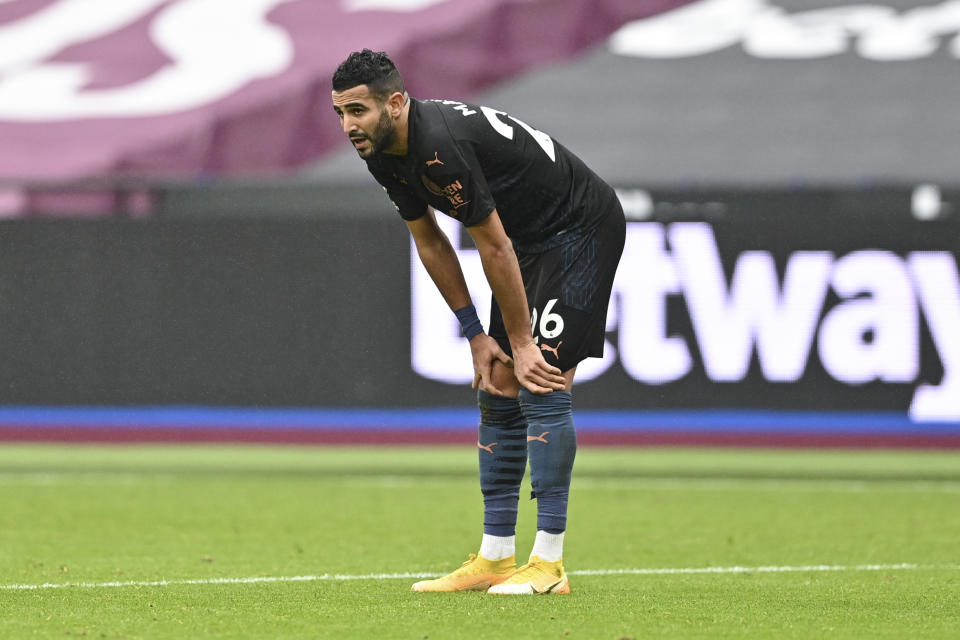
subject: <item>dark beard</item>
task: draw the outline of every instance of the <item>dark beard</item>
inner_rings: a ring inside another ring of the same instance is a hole
[[[365,159],[382,152],[393,144],[396,138],[396,128],[388,112],[385,108],[381,113],[376,130],[367,138],[370,142],[370,148],[364,152],[357,150],[360,157]]]

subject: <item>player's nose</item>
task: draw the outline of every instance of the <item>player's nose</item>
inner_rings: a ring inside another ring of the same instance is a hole
[[[358,129],[358,125],[354,119],[347,115],[345,115],[342,120],[342,126],[345,133],[350,134]]]

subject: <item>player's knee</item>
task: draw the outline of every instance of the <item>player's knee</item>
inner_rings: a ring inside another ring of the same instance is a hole
[[[481,424],[492,425],[511,425],[524,418],[517,398],[493,395],[483,390],[478,390],[477,402],[481,415]]]
[[[555,421],[567,418],[572,428],[572,393],[568,391],[555,391],[544,394],[535,394],[526,389],[521,389],[518,395],[518,400],[524,415],[528,421],[534,420],[543,421]]]

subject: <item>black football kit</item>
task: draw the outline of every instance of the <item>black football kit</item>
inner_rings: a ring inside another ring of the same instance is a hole
[[[623,249],[625,224],[622,209],[614,190],[570,151],[544,133],[503,112],[491,108],[448,100],[424,101],[410,99],[408,153],[402,156],[379,153],[367,160],[368,169],[385,190],[404,220],[415,220],[426,214],[428,206],[457,220],[467,227],[480,223],[496,210],[517,254],[531,312],[533,333],[547,361],[565,371],[585,358],[602,356],[607,307],[617,266]],[[493,302],[489,332],[507,353],[512,354],[498,306]]]

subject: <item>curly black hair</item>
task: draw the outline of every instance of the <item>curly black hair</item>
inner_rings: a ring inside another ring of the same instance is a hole
[[[394,63],[385,52],[376,52],[366,48],[361,51],[351,53],[346,60],[341,63],[334,74],[332,79],[333,91],[341,92],[360,85],[367,85],[371,93],[380,101],[384,101],[395,92],[405,93],[404,83]]]

